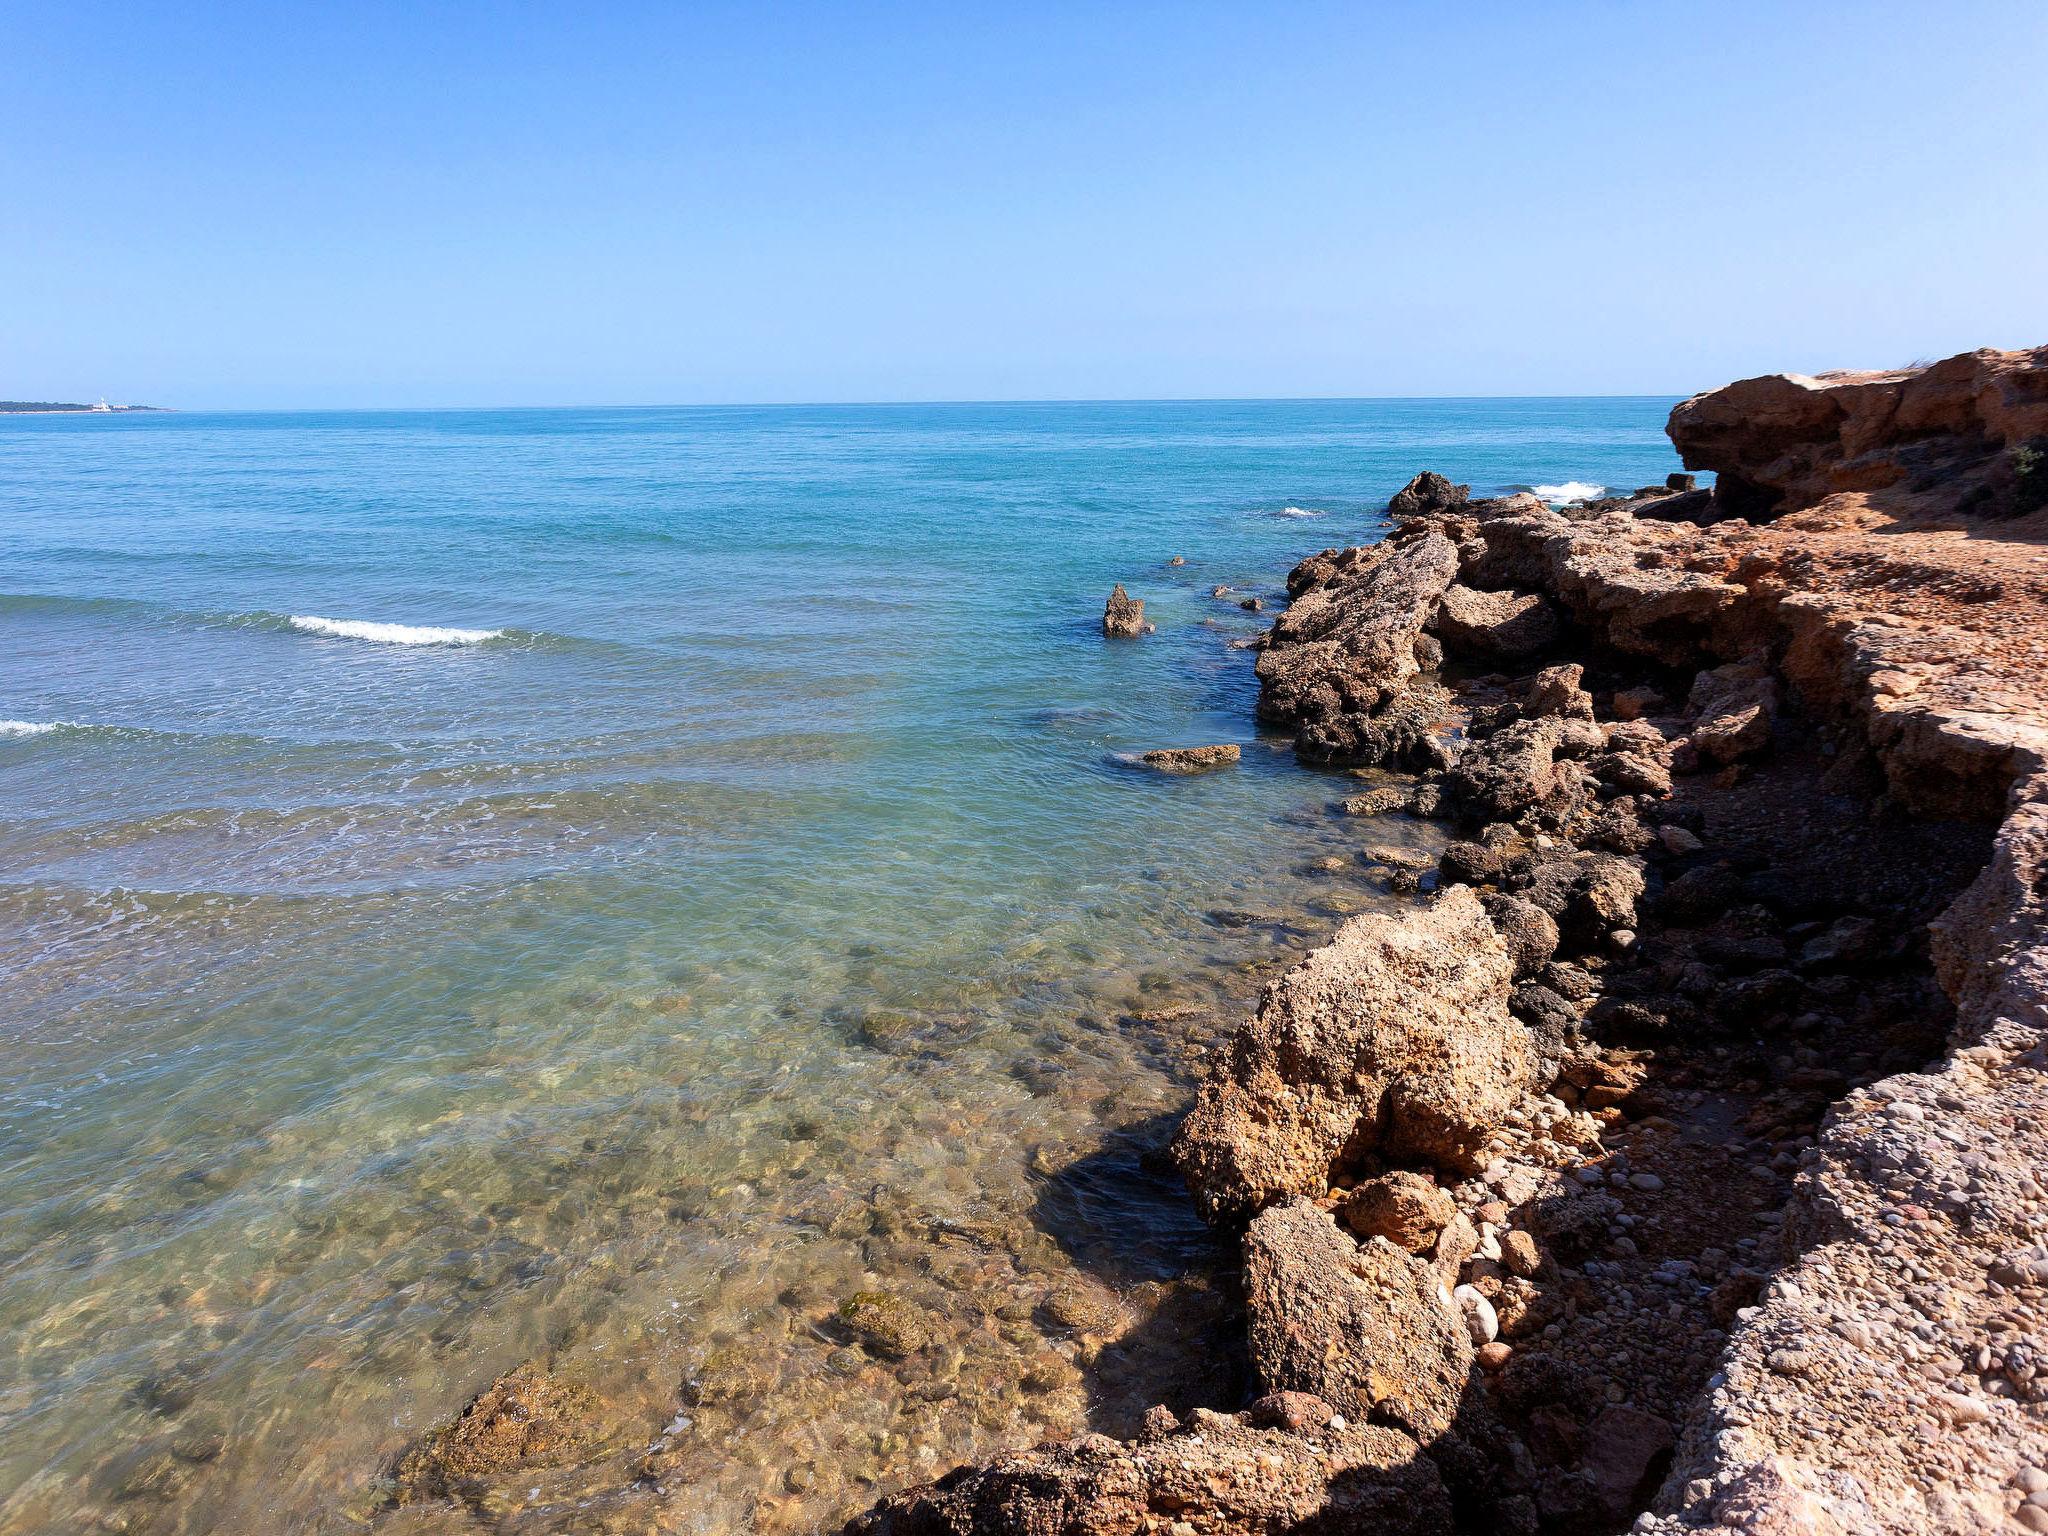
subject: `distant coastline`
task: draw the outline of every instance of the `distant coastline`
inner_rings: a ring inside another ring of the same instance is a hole
[[[102,414],[167,411],[171,408],[148,405],[124,405],[110,406],[79,403],[14,401],[0,401],[0,414]]]

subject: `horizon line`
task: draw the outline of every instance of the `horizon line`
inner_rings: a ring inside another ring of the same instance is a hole
[[[1683,400],[1688,393],[1668,391],[1605,393],[1302,395],[1215,395],[854,399],[728,400],[650,402],[389,405],[175,406],[128,404],[103,413],[92,409],[0,412],[0,416],[104,417],[110,414],[296,414],[322,412],[434,413],[439,412],[608,410],[707,410],[1028,406],[1252,404],[1298,403],[1317,404],[1575,400]]]

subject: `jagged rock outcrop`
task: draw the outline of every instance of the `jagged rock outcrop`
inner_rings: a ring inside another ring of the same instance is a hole
[[[1727,512],[1755,520],[1811,505],[1836,492],[1933,487],[1964,510],[2032,510],[2013,506],[2015,467],[2009,450],[2048,435],[2048,347],[2016,352],[1978,350],[1920,368],[1880,372],[1833,372],[1814,377],[1784,374],[1748,379],[1693,397],[1673,410],[1668,433],[1688,467],[1717,471],[1716,498]]]
[[[1450,1167],[1469,1166],[1529,1081],[1533,1065],[1526,1028],[1505,1008],[1514,963],[1472,891],[1458,886],[1424,909],[1395,917],[1368,915],[1347,921],[1330,943],[1268,987],[1254,1018],[1242,1028],[1205,1082],[1171,1149],[1206,1217],[1239,1221],[1286,1197],[1323,1193],[1339,1166],[1354,1165],[1376,1153]]]
[[[1458,550],[1440,534],[1430,531],[1403,543],[1379,546],[1376,553],[1346,552],[1346,556],[1303,563],[1289,579],[1292,604],[1276,623],[1255,668],[1261,684],[1259,715],[1266,722],[1298,728],[1297,752],[1310,761],[1362,763],[1400,761],[1434,743],[1435,717],[1447,695],[1410,689],[1435,641],[1423,633],[1458,571]]]
[[[1418,474],[1390,499],[1387,510],[1391,516],[1404,517],[1431,512],[1447,511],[1465,503],[1469,497],[1470,486],[1450,482],[1444,475],[1431,471],[1425,471]]]

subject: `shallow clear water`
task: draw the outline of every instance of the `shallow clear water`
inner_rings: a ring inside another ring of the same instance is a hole
[[[1639,485],[1678,467],[1660,433],[1667,400],[884,407],[0,419],[0,947],[9,1069],[0,1091],[0,1530],[807,1529],[958,1459],[1137,1411],[1178,1371],[1189,1396],[1228,1387],[1200,1336],[1214,1250],[1173,1190],[1142,1158],[1184,1097],[1187,1055],[1226,1026],[1270,971],[1348,911],[1385,901],[1364,868],[1310,876],[1307,859],[1432,834],[1327,815],[1351,781],[1307,774],[1252,728],[1252,636],[1302,553],[1378,536],[1377,506],[1419,467],[1475,483]],[[471,1500],[392,1505],[393,1458],[503,1370],[530,1358],[594,1389],[606,1406],[589,1455]],[[834,1308],[862,1289],[901,1297],[931,1336],[906,1362],[847,1348]],[[1227,739],[1247,744],[1238,770],[1183,780],[1133,771],[1120,754]],[[1144,641],[1105,642],[1097,618],[1120,579],[1159,625]],[[1267,598],[1262,617],[1209,595],[1218,582]]]

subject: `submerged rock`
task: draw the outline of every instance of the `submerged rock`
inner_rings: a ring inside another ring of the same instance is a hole
[[[607,1430],[597,1398],[585,1388],[565,1382],[528,1363],[506,1374],[473,1400],[454,1423],[433,1432],[402,1458],[393,1475],[400,1504],[419,1498],[460,1496],[495,1477],[557,1462],[588,1449],[604,1438]]]
[[[902,1359],[924,1348],[931,1340],[931,1329],[921,1310],[905,1300],[887,1293],[866,1291],[857,1293],[841,1305],[838,1315],[841,1325],[870,1353],[886,1359]]]

